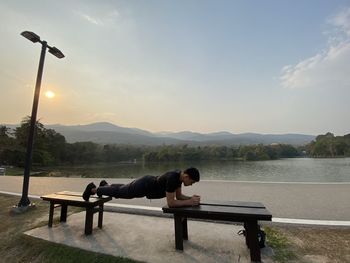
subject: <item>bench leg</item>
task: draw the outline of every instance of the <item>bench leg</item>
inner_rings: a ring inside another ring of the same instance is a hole
[[[260,249],[258,241],[258,228],[257,221],[246,221],[247,231],[248,229],[247,234],[249,246],[251,259],[252,262],[261,262],[261,258]]]
[[[177,250],[183,250],[183,230],[182,217],[174,214],[175,228],[175,245]]]
[[[87,207],[86,210],[85,227],[85,235],[90,235],[92,233],[93,221],[93,207]]]
[[[98,223],[98,227],[101,228],[102,228],[103,220],[104,204],[101,204],[99,207]]]
[[[48,227],[52,227],[53,222],[54,208],[54,203],[52,202],[50,202],[50,206],[49,215]]]
[[[248,223],[244,222],[245,236],[246,245],[249,249],[248,235],[248,229],[247,224]]]
[[[66,204],[62,204],[61,207],[60,223],[61,222],[66,222],[67,216],[67,209],[68,205]]]
[[[183,218],[182,219],[182,224],[183,234],[183,238],[184,240],[188,240],[188,233],[187,222],[187,218],[185,217]]]

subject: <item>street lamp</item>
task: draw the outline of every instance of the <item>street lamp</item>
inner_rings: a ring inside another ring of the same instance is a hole
[[[21,33],[21,35],[34,43],[40,42],[42,46],[37,76],[33,104],[32,110],[30,127],[27,145],[25,164],[23,184],[22,196],[18,204],[18,208],[27,208],[30,204],[28,196],[29,181],[32,156],[33,147],[33,143],[35,128],[40,91],[43,69],[46,51],[47,48],[49,52],[55,56],[60,59],[64,57],[64,54],[60,50],[55,47],[49,46],[46,41],[40,39],[40,37],[34,33],[29,31],[25,31]]]

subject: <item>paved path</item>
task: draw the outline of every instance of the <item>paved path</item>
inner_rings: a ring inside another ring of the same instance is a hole
[[[350,221],[350,183],[269,183],[247,182],[217,181],[206,181],[204,180],[190,187],[184,187],[183,192],[188,195],[196,193],[202,196],[202,201],[209,200],[261,201],[270,210],[274,217],[279,218],[309,219],[316,220],[331,220]],[[64,190],[82,192],[87,183],[94,181],[97,185],[101,179],[87,178],[68,178],[30,177],[30,185],[29,194],[34,195],[41,195]],[[0,191],[22,193],[23,176],[0,176]],[[165,203],[165,199],[155,200],[150,200],[142,198],[129,200],[115,199],[112,201],[122,204],[138,205],[156,207],[162,207]],[[107,179],[111,183],[123,183],[130,182],[131,179]]]
[[[64,244],[68,246],[77,247],[85,250],[129,258],[146,262],[159,263],[167,262],[178,263],[228,263],[235,262],[246,263],[250,262],[250,256],[243,236],[239,236],[237,232],[242,229],[242,226],[195,221],[189,220],[188,225],[189,240],[184,242],[184,251],[180,252],[175,250],[174,229],[174,221],[170,218],[165,218],[123,214],[108,213],[104,213],[103,229],[96,228],[97,216],[95,213],[93,234],[88,236],[83,235],[84,229],[85,212],[69,216],[66,223],[62,223],[54,224],[52,228],[45,226],[27,231],[25,234],[52,242]],[[261,250],[262,261],[266,263],[274,262],[271,258],[271,249],[267,247]]]

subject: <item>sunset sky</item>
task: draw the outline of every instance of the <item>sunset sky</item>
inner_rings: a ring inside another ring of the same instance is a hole
[[[33,31],[49,44],[60,49],[67,57],[58,59],[47,52],[45,63],[38,117],[45,124],[83,124],[105,121],[124,127],[135,127],[155,132],[162,131],[182,131],[186,130],[205,133],[217,131],[271,133],[287,133],[322,134],[329,131],[339,135],[350,133],[350,2],[334,0],[284,1],[191,1],[23,1],[1,0],[0,5],[0,124],[18,124],[24,116],[31,114],[31,110],[41,45],[32,43],[20,35],[23,30]]]

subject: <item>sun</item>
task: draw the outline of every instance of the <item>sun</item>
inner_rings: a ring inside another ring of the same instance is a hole
[[[55,97],[55,93],[51,91],[47,91],[46,93],[45,91],[45,96],[50,99],[54,98]]]

